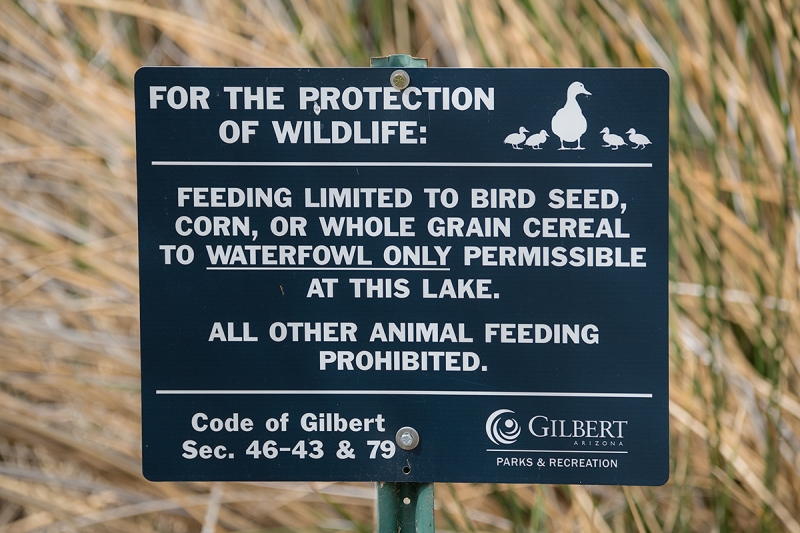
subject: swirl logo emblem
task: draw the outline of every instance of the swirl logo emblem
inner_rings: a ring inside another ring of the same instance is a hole
[[[521,433],[521,429],[517,421],[513,418],[506,415],[515,413],[507,409],[501,409],[492,413],[488,418],[486,424],[486,432],[491,441],[497,445],[504,444],[513,444]]]

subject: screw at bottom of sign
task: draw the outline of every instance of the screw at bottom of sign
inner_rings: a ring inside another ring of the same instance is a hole
[[[401,427],[396,434],[396,442],[401,449],[407,450],[411,450],[417,447],[420,441],[419,433],[413,428],[409,427]]]

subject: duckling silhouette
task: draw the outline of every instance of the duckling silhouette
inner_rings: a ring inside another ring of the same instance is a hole
[[[616,150],[622,145],[627,145],[623,138],[615,134],[611,134],[608,127],[604,127],[599,133],[603,133],[603,141],[607,143],[601,147],[610,147],[614,150]]]
[[[587,122],[576,99],[578,94],[592,95],[587,91],[582,83],[576,81],[569,86],[567,92],[567,100],[565,106],[558,110],[551,121],[551,128],[554,134],[560,138],[561,144],[560,150],[574,149],[577,150],[583,150],[584,148],[580,146],[580,139],[587,129]],[[573,148],[568,148],[564,146],[564,142],[574,142],[577,141],[577,147]]]
[[[549,136],[543,128],[539,133],[536,133],[530,136],[525,143],[525,145],[530,146],[534,149],[541,149],[540,145],[546,141]]]
[[[514,133],[510,134],[505,138],[504,143],[512,145],[513,149],[522,150],[518,145],[523,142],[527,139],[525,134],[530,132],[524,127],[520,127],[518,133]]]
[[[651,142],[645,135],[636,133],[635,129],[631,128],[625,133],[629,135],[629,140],[637,146],[632,147],[635,149],[640,148],[644,149],[646,145],[652,144]]]

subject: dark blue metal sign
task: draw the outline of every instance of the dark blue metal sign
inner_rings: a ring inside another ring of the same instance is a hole
[[[143,68],[136,75],[137,162],[139,203],[144,474],[151,480],[317,480],[663,484],[668,478],[667,234],[668,230],[668,76],[660,69],[408,69],[411,85],[401,92],[390,85],[391,69],[281,69]]]

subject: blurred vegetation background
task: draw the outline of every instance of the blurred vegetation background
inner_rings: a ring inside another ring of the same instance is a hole
[[[252,531],[371,531],[375,493],[372,484],[287,483],[148,483],[140,474],[136,204],[132,76],[140,65],[368,66],[370,56],[409,52],[446,67],[654,66],[668,70],[672,82],[670,195],[671,481],[659,488],[570,486],[436,485],[437,528],[441,531],[542,532],[800,531],[800,355],[798,158],[800,10],[795,0],[245,0],[0,0],[0,530],[11,533],[78,530],[127,532]]]

